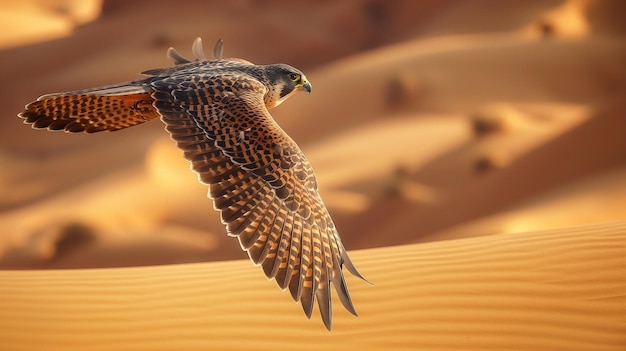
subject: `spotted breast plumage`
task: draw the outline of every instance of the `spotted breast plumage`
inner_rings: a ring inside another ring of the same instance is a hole
[[[356,315],[342,270],[343,265],[354,275],[363,279],[352,263],[341,241],[336,228],[318,192],[318,186],[311,165],[294,141],[275,122],[268,110],[279,105],[297,91],[311,92],[311,85],[302,72],[286,64],[256,65],[241,59],[222,59],[222,40],[216,44],[212,59],[207,59],[202,50],[201,39],[197,38],[193,46],[194,60],[188,60],[171,48],[167,54],[175,63],[173,67],[144,71],[147,77],[118,84],[69,92],[44,95],[28,105],[19,116],[35,128],[89,133],[127,128],[159,117],[201,181],[209,186],[209,193],[229,235],[236,237],[255,265],[261,265],[266,276],[274,279],[282,289],[289,289],[294,300],[301,303],[305,313],[310,318],[316,298],[325,327],[331,329],[332,313],[330,284],[334,285],[337,294],[345,309]]]

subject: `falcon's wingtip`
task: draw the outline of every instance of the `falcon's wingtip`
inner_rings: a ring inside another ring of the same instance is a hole
[[[332,300],[331,296],[332,296],[330,291],[327,286],[326,294],[320,290],[316,293],[318,301],[318,304],[322,320],[327,330],[331,331],[332,321]]]
[[[169,47],[167,51],[167,57],[172,60],[173,60],[175,65],[183,64],[187,63],[192,62],[184,57],[179,53],[172,47]]]
[[[342,255],[342,265],[346,267],[349,272],[353,275],[370,284],[370,285],[374,285],[374,284],[363,276],[356,268],[349,257],[346,251]]]
[[[208,59],[204,53],[203,48],[202,41],[201,37],[197,37],[194,41],[192,45],[192,52],[196,59],[196,61],[208,61]],[[167,57],[173,60],[176,65],[181,64],[189,63],[194,61],[185,58],[172,47],[169,47],[167,51]],[[213,59],[218,60],[222,58],[223,54],[223,39],[219,38],[216,43],[213,50]]]
[[[223,55],[223,39],[221,38],[219,38],[216,43],[214,47],[213,54],[213,58],[217,60],[217,59],[221,59]]]
[[[206,61],[208,60],[204,53],[202,44],[202,40],[201,37],[197,37],[194,41],[192,47],[192,51],[195,57],[200,61]]]

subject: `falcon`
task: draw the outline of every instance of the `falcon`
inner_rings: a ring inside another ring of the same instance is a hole
[[[324,325],[330,331],[332,322],[331,283],[344,307],[353,314],[357,315],[348,291],[342,268],[364,280],[351,261],[342,243],[335,226],[318,192],[318,185],[311,165],[297,145],[274,120],[269,111],[299,91],[311,92],[311,84],[300,70],[285,64],[256,65],[243,59],[222,58],[222,40],[218,40],[211,60],[203,52],[201,38],[197,38],[191,48],[196,60],[188,60],[171,47],[166,55],[174,61],[175,66],[141,72],[147,77],[117,84],[69,92],[44,95],[26,106],[19,116],[34,128],[89,133],[121,130],[159,117],[202,183],[208,184],[208,192],[229,236],[236,237],[255,265],[260,265],[268,278],[275,280],[281,289],[288,289],[296,302],[300,302],[306,315],[310,319],[316,298]]]

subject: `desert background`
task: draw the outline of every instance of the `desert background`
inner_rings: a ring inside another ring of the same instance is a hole
[[[384,1],[152,1],[92,0],[0,1],[0,74],[3,82],[0,115],[0,350],[107,349],[314,349],[325,348],[461,350],[626,350],[626,25],[626,1],[615,0],[503,1],[498,0]],[[173,64],[164,55],[169,46],[190,57],[195,37],[202,37],[207,54],[217,39],[224,39],[224,55],[262,64],[284,62],[303,70],[313,85],[312,95],[299,94],[271,112],[275,119],[297,141],[315,168],[321,193],[356,266],[374,286],[348,276],[348,283],[359,317],[352,317],[336,302],[332,332],[325,331],[316,311],[309,322],[295,303],[248,260],[235,239],[227,236],[207,194],[158,120],[114,133],[70,134],[30,129],[17,116],[26,104],[47,93],[73,90],[136,79],[141,71]]]

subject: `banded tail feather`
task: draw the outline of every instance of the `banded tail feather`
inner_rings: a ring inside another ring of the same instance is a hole
[[[99,87],[62,93],[57,93],[44,95],[26,106],[24,111],[18,114],[26,124],[31,124],[34,129],[62,130],[73,133],[82,132],[91,133],[103,131],[115,131],[136,125],[160,117],[153,105],[152,90],[148,77],[146,79]]]

